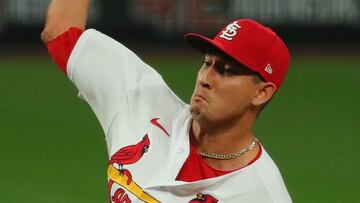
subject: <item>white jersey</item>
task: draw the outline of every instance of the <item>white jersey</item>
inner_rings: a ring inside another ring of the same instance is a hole
[[[175,180],[190,152],[189,133],[191,118],[188,105],[179,99],[166,84],[160,75],[153,69],[142,61],[132,52],[121,44],[96,30],[91,29],[85,31],[80,37],[71,54],[68,64],[68,76],[78,89],[81,96],[90,106],[95,113],[104,131],[109,157],[108,177],[109,181],[108,188],[111,202],[176,202],[183,203],[191,202],[268,203],[285,203],[292,202],[277,167],[264,149],[260,158],[249,166],[222,176],[189,183]]]

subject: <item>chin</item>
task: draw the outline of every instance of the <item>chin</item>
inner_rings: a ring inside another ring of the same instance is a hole
[[[200,110],[199,106],[195,105],[191,105],[190,108],[190,112],[192,116],[192,118],[196,120],[201,117],[201,108]]]
[[[201,106],[194,104],[196,105],[191,105],[190,108],[190,112],[192,116],[192,119],[195,120],[199,121],[202,120],[209,120],[205,118],[207,118],[207,115],[203,108],[201,108]]]

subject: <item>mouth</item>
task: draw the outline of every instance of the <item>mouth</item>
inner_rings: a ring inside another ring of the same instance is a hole
[[[207,100],[205,96],[201,94],[197,93],[198,94],[194,94],[193,99],[196,101],[206,101],[207,103]]]

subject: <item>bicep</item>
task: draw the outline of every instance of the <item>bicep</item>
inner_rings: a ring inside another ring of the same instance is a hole
[[[68,76],[95,113],[105,132],[107,131],[112,119],[125,99],[129,90],[134,88],[140,83],[150,77],[161,79],[160,75],[126,47],[107,36],[94,30],[87,30],[82,34],[69,58],[68,69]]]

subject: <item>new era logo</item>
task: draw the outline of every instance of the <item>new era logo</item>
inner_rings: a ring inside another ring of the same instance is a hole
[[[269,73],[267,74],[272,74],[273,72],[272,68],[270,64],[267,64],[267,65],[264,70],[265,70],[265,72]]]

